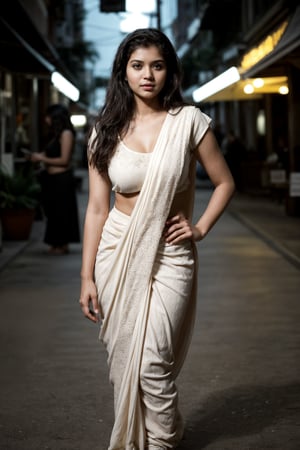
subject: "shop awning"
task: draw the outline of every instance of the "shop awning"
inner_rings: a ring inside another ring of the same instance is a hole
[[[272,51],[249,68],[243,71],[242,76],[244,78],[252,77],[258,74],[266,74],[271,73],[265,70],[277,64],[281,61],[281,65],[284,60],[290,60],[291,63],[298,65],[300,64],[300,55],[299,51],[300,45],[300,6],[296,8],[296,9],[293,15],[288,19],[288,23],[282,36],[278,43]]]
[[[48,74],[55,70],[55,66],[37,50],[28,43],[7,21],[0,17],[0,54],[1,52],[0,67],[13,72],[19,72],[31,74]]]
[[[193,98],[195,102],[204,102],[227,101],[256,99],[262,97],[262,95],[272,93],[283,93],[278,90],[285,89],[284,93],[288,93],[287,77],[285,71],[285,62],[287,61],[300,67],[300,5],[288,20],[284,23],[271,35],[266,37],[262,43],[255,49],[251,49],[245,56],[251,55],[247,62],[249,68],[242,65],[238,68],[230,68],[193,92]],[[261,59],[262,50],[264,51],[268,44],[269,38],[273,42],[281,28],[282,34],[272,51]],[[264,80],[260,88],[255,88],[255,75]],[[221,82],[223,76],[225,76],[232,69],[236,70],[230,74],[231,79]],[[245,92],[245,86],[254,86],[253,92],[250,94]],[[254,51],[254,63],[251,66],[252,51]],[[213,84],[215,88],[211,93],[211,85]],[[257,50],[257,55],[255,55],[255,50]],[[239,76],[235,76],[238,71]]]
[[[56,70],[56,66],[50,62],[24,39],[20,34],[7,23],[4,19],[0,18],[0,46],[1,57],[0,68],[2,66],[4,70],[8,70],[16,73],[20,72],[24,74],[30,75],[45,76],[49,77],[58,90],[74,101],[78,101],[80,93],[78,89],[66,78]],[[5,51],[1,49],[5,42]],[[5,36],[4,42],[1,40]]]
[[[7,71],[38,75],[49,75],[55,68],[67,78],[72,80],[72,76],[68,71],[55,48],[46,36],[39,31],[34,24],[23,2],[15,0],[10,0],[0,3],[0,68]]]
[[[57,89],[72,100],[77,101],[80,95],[79,91],[75,86],[71,76],[56,50],[49,41],[34,25],[21,3],[15,0],[9,0],[9,3],[1,3],[0,8],[0,70],[31,76],[45,77],[51,80]]]
[[[244,80],[240,79],[231,85],[219,90],[213,94],[206,96],[200,101],[204,103],[208,102],[227,101],[253,100],[261,98],[265,94],[271,94],[280,93],[280,89],[288,89],[287,82],[288,81],[286,76],[282,76],[280,77],[268,77],[256,79],[257,78],[249,78]],[[193,98],[197,103],[197,96]],[[205,90],[205,84],[202,88]]]

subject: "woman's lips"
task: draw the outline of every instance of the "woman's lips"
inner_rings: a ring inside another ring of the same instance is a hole
[[[141,89],[148,90],[152,90],[154,89],[154,85],[152,84],[145,84],[141,86],[143,88]]]

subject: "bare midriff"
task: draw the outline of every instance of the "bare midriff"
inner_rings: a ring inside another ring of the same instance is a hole
[[[126,194],[116,193],[115,196],[115,208],[127,215],[131,215],[133,209],[135,205],[139,195],[138,191],[137,193]],[[187,195],[188,191],[186,190],[175,195],[171,206],[170,211],[169,217],[172,217],[180,213],[184,214],[187,218],[189,213],[188,210],[188,202]]]
[[[70,169],[70,167],[62,166],[47,165],[46,168],[47,172],[50,174],[55,174],[62,173]]]

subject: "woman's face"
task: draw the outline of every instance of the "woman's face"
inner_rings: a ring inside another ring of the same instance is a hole
[[[129,86],[136,97],[145,100],[152,100],[156,98],[164,87],[167,75],[167,68],[166,63],[161,54],[156,46],[152,46],[148,47],[139,47],[131,54],[126,67],[126,78]]]
[[[52,121],[51,120],[50,116],[46,115],[45,117],[45,121],[48,126],[51,126]]]

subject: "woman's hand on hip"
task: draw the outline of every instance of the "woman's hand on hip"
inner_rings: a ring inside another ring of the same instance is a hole
[[[99,322],[100,319],[99,314],[99,309],[97,291],[95,284],[93,280],[82,280],[81,291],[79,302],[82,311],[85,317],[95,323]]]
[[[197,241],[203,239],[198,229],[190,223],[190,222],[182,213],[178,213],[178,214],[172,217],[167,220],[164,232],[164,236],[167,243],[173,244],[177,244],[183,241],[188,240]]]

